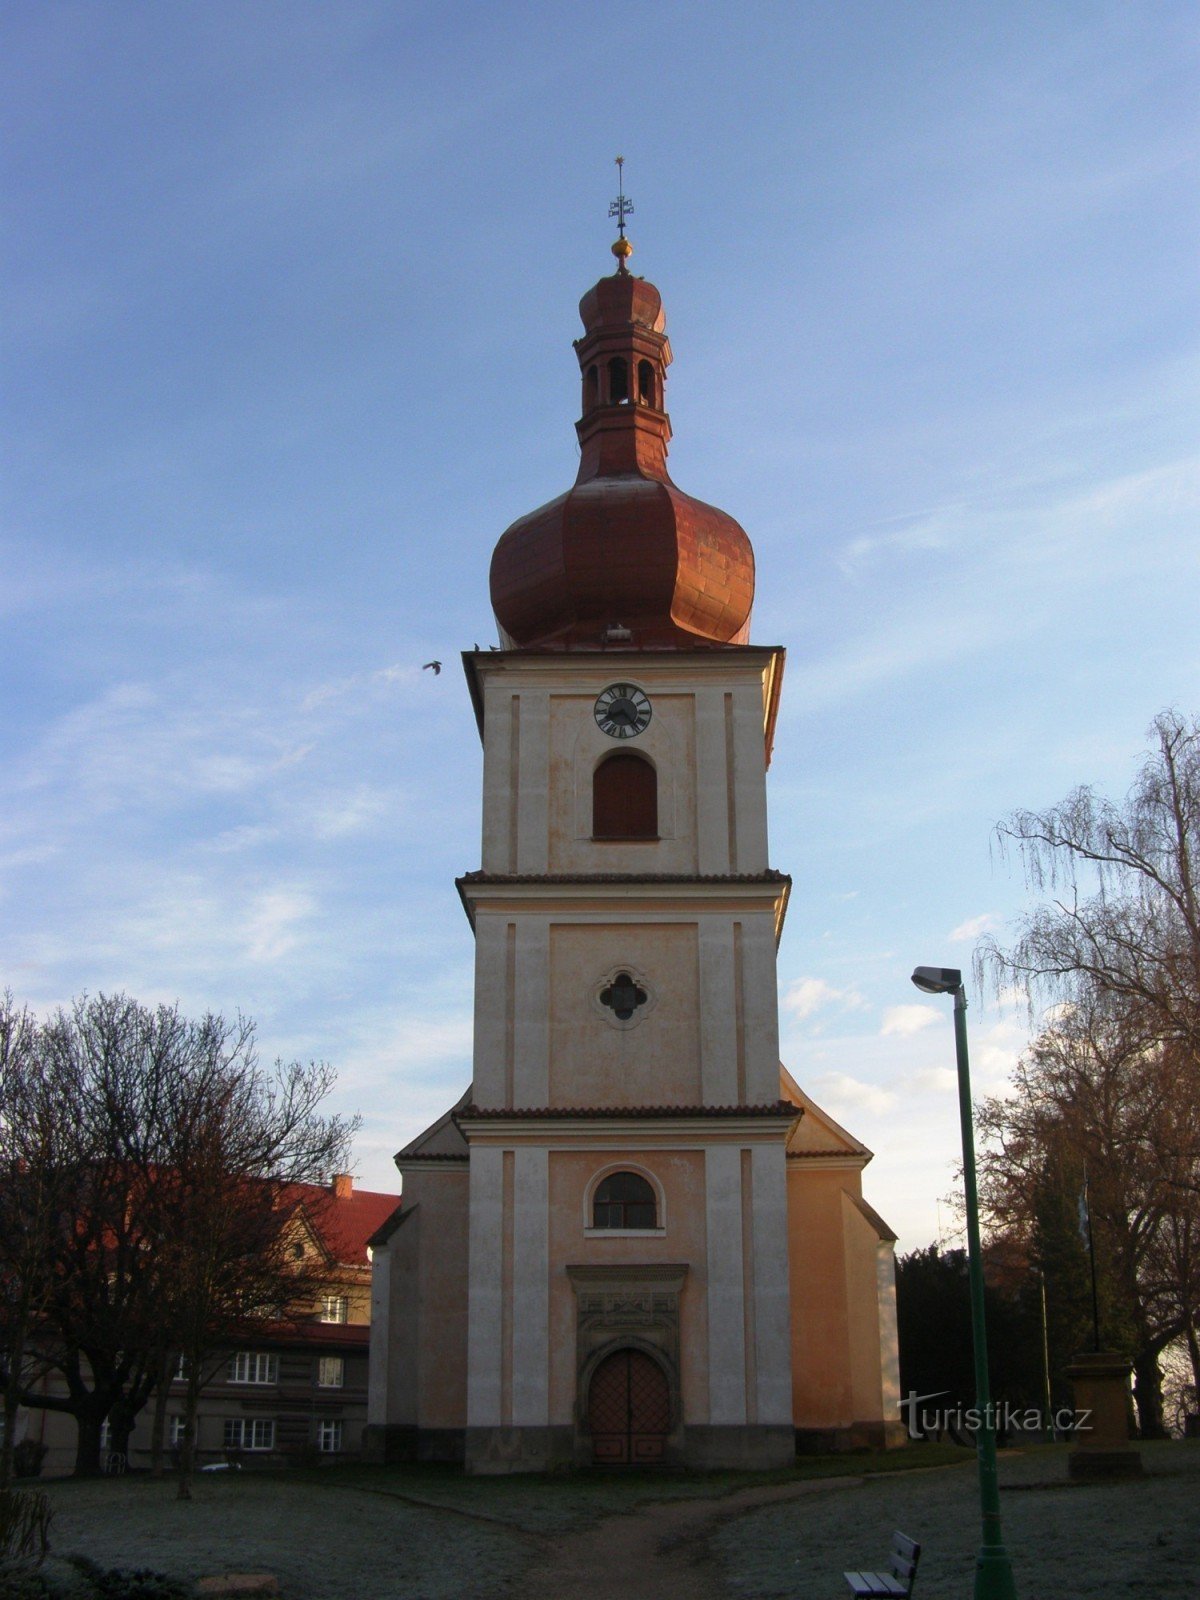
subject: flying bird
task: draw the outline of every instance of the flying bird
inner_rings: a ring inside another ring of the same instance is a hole
[[[422,670],[434,670],[435,676],[440,674],[442,664],[440,660],[434,660],[424,664]]]

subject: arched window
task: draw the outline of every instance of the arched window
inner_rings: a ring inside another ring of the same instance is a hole
[[[593,838],[600,840],[656,840],[658,835],[657,774],[652,764],[642,756],[622,752],[608,757],[597,766],[593,775]]]
[[[654,368],[649,360],[642,360],[638,367],[638,387],[639,397],[642,402],[649,405],[655,405]]]
[[[628,368],[624,358],[613,357],[608,364],[609,386],[609,404],[627,403],[629,398]]]
[[[593,1227],[600,1229],[654,1229],[657,1225],[657,1209],[654,1188],[645,1178],[636,1173],[624,1171],[611,1174],[597,1186],[593,1199]]]
[[[593,363],[588,367],[585,380],[584,407],[586,411],[591,411],[599,404],[599,380],[597,366]]]

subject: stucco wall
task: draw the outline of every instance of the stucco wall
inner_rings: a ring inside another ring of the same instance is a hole
[[[608,1106],[620,1104],[698,1104],[701,1098],[699,1026],[698,941],[696,925],[626,923],[551,926],[550,936],[550,1104],[565,1107]],[[596,988],[617,969],[628,970],[645,982],[650,1000],[623,1026],[598,1002]]]
[[[549,745],[550,785],[548,864],[550,872],[693,872],[697,871],[694,733],[694,695],[666,694],[655,696],[651,724],[628,747],[655,767],[658,793],[658,840],[623,843],[593,840],[592,785],[594,768],[619,747],[597,727],[593,714],[594,694],[551,696]]]
[[[704,1154],[695,1150],[640,1150],[624,1158],[614,1151],[553,1151],[550,1158],[550,1422],[571,1423],[576,1399],[575,1335],[576,1301],[566,1273],[567,1265],[688,1263],[680,1304],[682,1394],[687,1422],[707,1422],[709,1415],[705,1184]],[[584,1205],[590,1186],[598,1176],[616,1169],[640,1171],[661,1188],[665,1226],[658,1235],[639,1234],[628,1236],[588,1228]]]
[[[422,1216],[417,1294],[419,1313],[419,1398],[417,1422],[421,1428],[460,1428],[466,1425],[466,1401],[468,1198],[468,1175],[465,1166],[422,1175]]]
[[[847,1427],[854,1421],[855,1400],[849,1354],[851,1303],[844,1250],[842,1208],[844,1187],[857,1183],[857,1172],[834,1168],[814,1169],[805,1162],[788,1162],[788,1213],[791,1302],[793,1393],[793,1419],[796,1427],[812,1429]]]
[[[764,730],[768,693],[779,663],[773,652],[748,651],[745,655],[613,656],[601,661],[567,656],[538,661],[501,652],[474,658],[484,705],[484,790],[481,864],[489,873],[624,872],[755,873],[768,865]],[[596,760],[620,747],[646,754],[659,772],[661,840],[651,844],[625,845],[595,842],[590,837],[590,781]],[[609,683],[633,682],[649,696],[654,711],[650,725],[638,738],[619,744],[602,733],[592,717],[595,698]]]

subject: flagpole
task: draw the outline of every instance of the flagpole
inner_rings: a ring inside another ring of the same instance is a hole
[[[1039,1275],[1039,1282],[1042,1358],[1043,1403],[1045,1410],[1045,1427],[1049,1434],[1049,1442],[1054,1442],[1055,1436],[1053,1418],[1053,1407],[1051,1387],[1045,1272],[1042,1268]]]
[[[1094,1351],[1098,1353],[1101,1349],[1095,1253],[1094,1246],[1094,1231],[1090,1211],[1090,1192],[1089,1183],[1085,1170],[1084,1189],[1084,1200],[1090,1268],[1093,1319]]]

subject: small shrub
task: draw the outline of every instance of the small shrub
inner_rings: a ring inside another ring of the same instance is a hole
[[[71,1563],[86,1581],[88,1596],[100,1600],[187,1600],[192,1593],[191,1586],[158,1572],[148,1569],[103,1568],[89,1558],[78,1554],[69,1558]]]
[[[0,1600],[48,1600],[57,1593],[41,1572],[27,1567],[7,1567],[0,1563]]]
[[[0,1561],[38,1563],[43,1560],[49,1548],[48,1530],[53,1515],[45,1494],[0,1488]]]
[[[19,1478],[32,1478],[40,1476],[49,1447],[38,1439],[24,1438],[15,1444],[13,1450],[13,1464],[15,1476]]]

